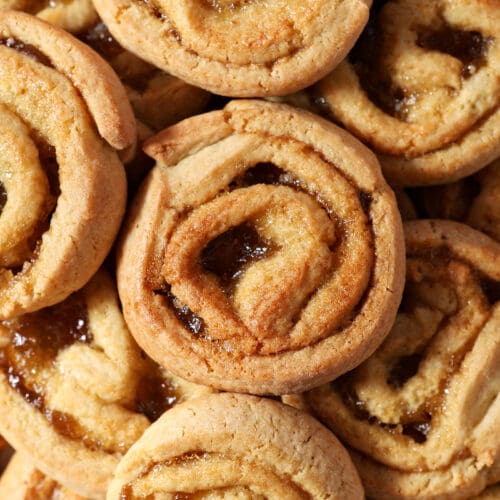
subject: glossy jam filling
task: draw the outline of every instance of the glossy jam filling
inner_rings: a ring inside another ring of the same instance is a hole
[[[209,454],[201,451],[191,451],[161,462],[151,463],[137,478],[137,479],[125,485],[120,492],[120,500],[131,500],[135,498],[133,494],[134,483],[151,474],[161,471],[163,467],[178,466],[209,458]],[[196,494],[181,492],[172,492],[171,494],[175,495],[174,498],[181,500],[195,498]]]
[[[203,334],[205,327],[203,320],[186,305],[181,303],[172,292],[170,284],[165,284],[162,288],[154,291],[155,294],[163,296],[169,306],[174,312],[176,316],[192,334],[197,336]]]
[[[0,216],[4,208],[7,201],[7,193],[4,185],[0,180]]]
[[[12,37],[6,38],[0,38],[0,45],[4,45],[30,57],[31,58],[44,65],[53,68],[51,60],[37,48],[33,45],[27,44]]]
[[[384,37],[377,14],[386,2],[380,2],[372,10],[372,14],[366,27],[349,55],[349,60],[353,65],[362,87],[371,101],[386,113],[401,120],[405,120],[411,106],[415,104],[417,96],[411,89],[398,86],[393,84],[390,74],[385,70],[384,55]],[[417,36],[417,45],[424,49],[446,53],[461,61],[463,65],[461,77],[467,79],[485,64],[488,49],[491,44],[491,39],[483,36],[478,31],[461,31],[445,25],[436,31],[425,28],[420,29]]]
[[[480,32],[474,31],[462,31],[454,29],[449,26],[445,26],[437,31],[425,29],[419,30],[417,41],[417,45],[422,48],[434,51],[439,51],[448,54],[461,61],[463,65],[462,73],[462,77],[467,78],[471,76],[481,67],[485,64],[487,51],[491,43],[491,38],[483,37]]]
[[[272,243],[263,239],[249,223],[244,223],[230,229],[213,240],[203,249],[201,256],[202,267],[206,270],[216,275],[221,281],[222,287],[227,288],[241,276],[247,266],[252,263],[267,257],[272,253],[273,248]]]
[[[5,320],[0,323],[10,336],[10,343],[0,351],[0,369],[6,374],[9,385],[23,397],[25,401],[40,411],[53,426],[58,433],[71,439],[82,439],[91,448],[98,447],[85,433],[76,420],[70,415],[56,410],[52,410],[46,406],[42,385],[46,375],[54,366],[58,352],[76,342],[88,344],[92,342],[92,336],[88,328],[86,306],[79,294],[74,294],[56,306],[51,307],[10,320]]]
[[[152,422],[156,421],[163,413],[174,406],[182,400],[175,385],[166,380],[161,372],[160,368],[152,363],[151,369],[141,378],[137,387],[136,395],[136,399],[134,411],[144,415]]]

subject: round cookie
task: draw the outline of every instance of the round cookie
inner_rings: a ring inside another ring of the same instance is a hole
[[[186,498],[201,493],[219,498],[246,498],[263,497],[271,499],[322,498],[355,500],[363,498],[363,492],[359,479],[346,451],[332,434],[309,415],[272,400],[243,395],[225,393],[200,398],[177,406],[152,425],[121,461],[107,495],[107,500],[124,500]]]
[[[113,35],[123,46],[143,59],[168,72],[192,84],[222,95],[245,97],[256,97],[287,94],[306,87],[331,71],[351,48],[366,22],[371,0],[311,0],[237,1],[219,0],[210,2],[197,0],[135,2],[131,0],[95,0],[94,5]]]
[[[352,449],[352,456],[369,497],[389,499],[469,498],[500,479],[500,312],[500,245],[481,233],[465,225],[449,221],[420,220],[405,223],[407,251],[407,282],[401,306],[391,332],[377,351],[365,362],[344,376],[305,395],[305,404]]]
[[[98,269],[112,245],[124,212],[126,193],[125,173],[115,150],[133,146],[136,134],[135,121],[124,90],[112,69],[90,49],[67,33],[36,18],[20,12],[0,12],[0,152],[2,165],[0,171],[0,318],[8,318],[54,304],[83,286]]]
[[[450,182],[471,174],[485,166],[500,155],[500,7],[499,2],[459,0],[451,2],[443,0],[390,0],[371,12],[370,22],[347,59],[316,86],[315,91],[331,115],[376,152],[386,177],[392,185],[426,185]]]
[[[191,118],[167,129],[145,143],[144,151],[158,161],[133,203],[118,252],[118,284],[126,321],[139,344],[152,358],[181,377],[222,389],[242,392],[284,394],[320,384],[356,366],[372,352],[390,329],[402,292],[404,254],[400,219],[393,193],[383,179],[374,156],[356,140],[333,125],[305,111],[261,101],[233,101],[222,110]]]
[[[119,459],[142,434],[146,428],[164,412],[182,400],[209,392],[208,388],[194,385],[170,375],[143,355],[128,332],[119,308],[117,295],[110,276],[100,271],[82,291],[77,292],[55,306],[0,323],[0,432],[16,450],[29,454],[32,461],[42,472],[68,488],[84,496],[103,497]]]

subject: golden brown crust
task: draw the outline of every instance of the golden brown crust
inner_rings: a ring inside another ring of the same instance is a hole
[[[362,499],[363,493],[359,480],[346,452],[333,435],[307,414],[271,400],[244,395],[228,394],[216,394],[177,406],[152,426],[121,461],[107,495],[108,500],[149,498],[154,499],[170,499],[201,492],[224,498],[264,497],[269,498]]]
[[[371,353],[390,327],[402,285],[401,268],[403,261],[399,216],[393,195],[386,185],[371,154],[356,141],[326,121],[287,106],[253,101],[234,101],[224,109],[179,123],[145,142],[144,150],[158,161],[134,202],[118,256],[118,282],[126,320],[141,346],[160,363],[185,378],[228,390],[280,393],[301,390],[346,371]],[[269,243],[269,254],[262,259],[257,255],[233,285],[210,267],[210,245],[233,238],[231,228],[249,227]],[[266,167],[271,162],[271,177],[266,181]],[[202,255],[208,255],[206,264],[199,264]],[[263,179],[258,179],[260,169],[264,170]]]
[[[3,242],[0,275],[0,318],[10,317],[54,304],[85,284],[100,265],[108,252],[115,237],[125,208],[126,188],[123,168],[115,152],[97,133],[96,125],[110,141],[124,146],[130,143],[119,127],[128,128],[131,124],[117,117],[108,104],[124,92],[112,70],[89,49],[66,33],[42,21],[22,13],[0,12],[0,104],[2,135],[2,170],[0,174],[5,202],[0,219],[0,238]],[[89,85],[99,92],[90,103],[82,98],[91,91]],[[89,115],[89,107],[100,108],[98,114]],[[110,98],[105,92],[106,87],[115,87]],[[87,79],[84,87],[78,84],[79,79]],[[106,71],[114,76],[107,80]],[[101,66],[107,69],[101,74]]]
[[[348,374],[327,386],[311,391],[306,398],[313,411],[353,449],[353,456],[369,496],[387,499],[415,499],[468,498],[498,480],[500,465],[500,343],[498,335],[500,324],[500,304],[498,300],[498,285],[500,281],[500,246],[488,237],[462,224],[449,221],[427,221],[405,222],[407,253],[407,283],[402,304],[391,333],[372,357]]]
[[[184,2],[139,2],[131,0],[100,0],[93,2],[101,17],[121,44],[142,58],[192,84],[222,95],[249,97],[287,94],[306,87],[326,74],[347,54],[367,20],[370,0],[327,1],[323,0],[265,2],[258,0],[240,2],[191,0]]]
[[[359,44],[345,61],[318,85],[317,89],[334,117],[377,152],[385,175],[393,185],[425,185],[449,182],[469,175],[483,167],[500,155],[499,73],[500,69],[500,10],[495,2],[461,0],[457,2],[409,0],[394,0],[384,4],[379,13],[372,10],[372,19]]]

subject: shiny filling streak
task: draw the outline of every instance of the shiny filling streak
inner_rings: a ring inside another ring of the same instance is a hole
[[[26,402],[42,413],[58,433],[68,438],[82,440],[90,448],[97,448],[98,444],[94,443],[71,415],[51,409],[46,406],[43,388],[47,375],[55,366],[57,356],[60,351],[77,342],[88,344],[92,343],[92,335],[88,328],[87,311],[82,297],[77,293],[56,306],[51,307],[10,320],[0,321],[1,328],[9,335],[10,342],[0,352],[0,368],[6,376],[9,385],[24,398]]]

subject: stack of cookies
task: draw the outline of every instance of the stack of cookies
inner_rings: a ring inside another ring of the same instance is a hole
[[[496,0],[188,0],[78,0],[33,1],[0,0],[0,500],[301,499],[500,499],[500,3]]]

